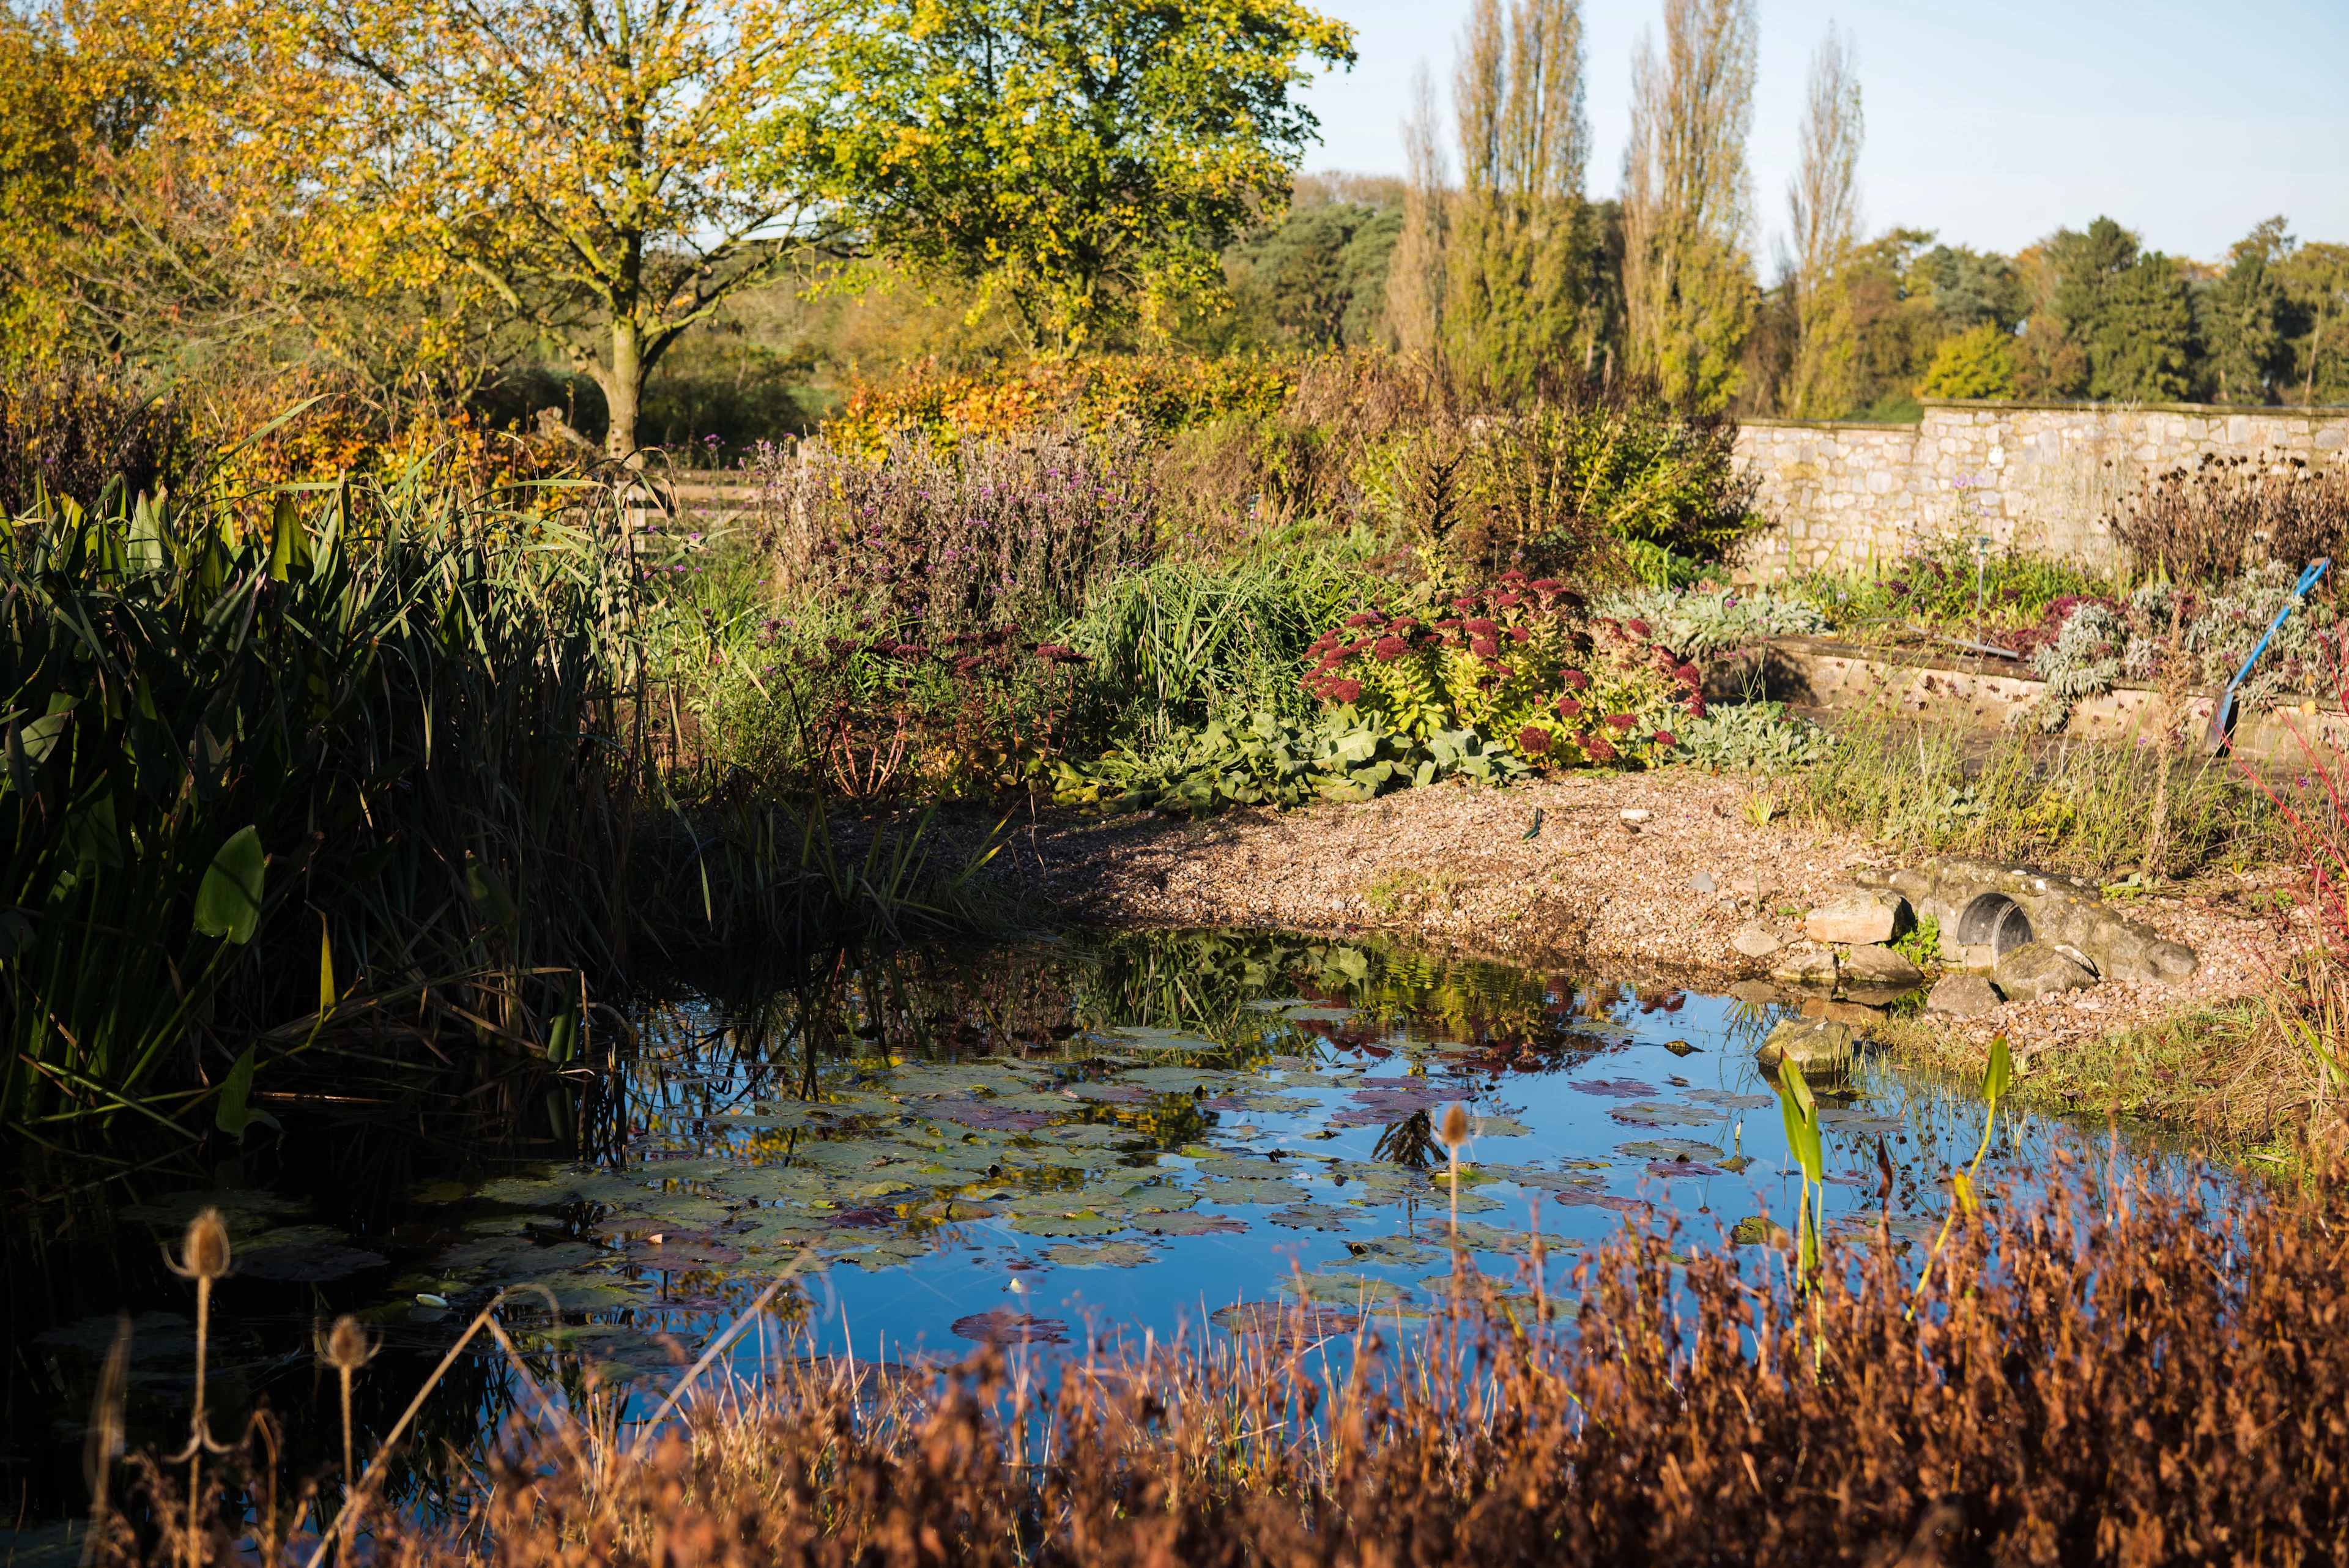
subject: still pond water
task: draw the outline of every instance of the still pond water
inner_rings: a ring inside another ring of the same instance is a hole
[[[1435,1129],[1454,1103],[1471,1117],[1456,1234],[1496,1289],[1516,1293],[1537,1225],[1560,1271],[1580,1243],[1677,1219],[1682,1246],[1766,1243],[1773,1225],[1792,1225],[1798,1188],[1775,1097],[1753,1053],[1782,1006],[1268,932],[1174,931],[1019,944],[840,968],[819,987],[746,1000],[684,992],[607,1021],[565,1069],[455,1064],[434,1084],[359,1060],[309,1073],[271,1102],[284,1133],[109,1151],[114,1162],[20,1146],[5,1176],[8,1360],[0,1468],[11,1514],[35,1521],[81,1510],[80,1428],[119,1310],[133,1314],[132,1441],[181,1440],[193,1347],[190,1290],[163,1268],[161,1248],[203,1206],[228,1215],[239,1268],[216,1296],[212,1397],[222,1432],[258,1402],[285,1421],[296,1462],[331,1451],[334,1397],[310,1351],[315,1324],[348,1310],[376,1324],[387,1350],[363,1378],[363,1424],[381,1432],[462,1324],[500,1285],[543,1282],[564,1310],[525,1297],[508,1314],[560,1386],[617,1382],[654,1391],[792,1259],[807,1261],[780,1314],[820,1351],[900,1364],[959,1357],[978,1339],[1007,1345],[1237,1333],[1296,1297],[1408,1326],[1451,1289],[1454,1207]],[[1961,1087],[1867,1059],[1822,1095],[1831,1228],[1868,1245],[1887,1217],[1895,1245],[1929,1246],[1948,1208],[1940,1178],[1981,1140],[1982,1106]],[[419,1449],[471,1447],[517,1399],[504,1368],[479,1359],[436,1394]],[[2003,1114],[1987,1174],[2027,1184],[2058,1145],[2111,1158],[2106,1129]],[[2169,1155],[2124,1137],[2127,1159],[2168,1164]]]

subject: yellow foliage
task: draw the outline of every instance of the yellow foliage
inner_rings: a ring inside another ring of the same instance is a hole
[[[943,443],[970,437],[1000,437],[1066,421],[1094,430],[1126,421],[1160,435],[1228,413],[1265,416],[1276,411],[1297,384],[1304,361],[1273,359],[1211,359],[1180,354],[1041,359],[985,374],[943,373],[927,367],[886,388],[858,382],[840,414],[823,423],[823,435],[843,451],[877,459],[895,435],[920,433]]]

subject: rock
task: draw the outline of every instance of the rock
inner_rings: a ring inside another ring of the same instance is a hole
[[[1840,974],[1845,982],[1909,989],[1922,983],[1923,972],[1904,956],[1886,946],[1855,946],[1841,955]]]
[[[1708,872],[1698,872],[1690,878],[1687,885],[1692,890],[1702,893],[1712,893],[1716,891],[1718,888],[1717,880]]]
[[[1862,945],[1884,943],[1894,939],[1908,921],[1908,901],[1898,893],[1887,888],[1863,888],[1848,893],[1810,911],[1805,920],[1805,932],[1815,941]]]
[[[1840,988],[1840,1000],[1871,1009],[1885,1009],[1904,999],[1913,996],[1918,988],[1914,986],[1872,985],[1847,985]]]
[[[1819,950],[1793,955],[1783,960],[1772,971],[1773,978],[1802,984],[1833,986],[1837,978],[1837,958],[1833,950]]]
[[[1652,812],[1646,809],[1622,809],[1619,814],[1621,820],[1630,823],[1645,823],[1652,817]]]
[[[1938,919],[1945,961],[1974,968],[1993,968],[1995,939],[2017,946],[2031,940],[2072,947],[2091,971],[2104,979],[2130,982],[2177,982],[2193,975],[2199,961],[2190,948],[2165,939],[2153,927],[2106,903],[2096,882],[2000,862],[1932,857],[1888,871],[1856,867],[1849,875],[1864,887],[1905,896],[1916,911]]]
[[[1792,1060],[1801,1067],[1839,1067],[1847,1063],[1853,1052],[1854,1032],[1850,1025],[1837,1020],[1785,1020],[1774,1028],[1757,1054],[1764,1064],[1775,1066],[1782,1060]]]
[[[1752,958],[1765,957],[1779,950],[1785,944],[1779,937],[1760,924],[1749,924],[1738,931],[1733,939],[1732,945],[1739,952]]]
[[[1961,1017],[1974,1016],[1993,1010],[2002,1004],[2004,999],[1995,985],[1980,974],[1948,974],[1934,985],[1925,1003],[1927,1012]]]
[[[1887,1015],[1878,1008],[1851,1002],[1807,996],[1799,1004],[1799,1014],[1806,1018],[1819,1018],[1851,1025],[1856,1029],[1866,1029],[1882,1022]]]
[[[1743,981],[1732,984],[1726,992],[1732,999],[1755,1006],[1772,1005],[1780,1000],[1780,994],[1776,988],[1765,981]]]
[[[1998,959],[1993,973],[1998,990],[2010,999],[2023,1000],[2085,989],[2096,983],[2095,974],[2047,943],[2035,941],[2013,948]]]

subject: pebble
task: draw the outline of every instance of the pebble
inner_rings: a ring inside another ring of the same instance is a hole
[[[1688,887],[1693,890],[1702,893],[1711,893],[1717,890],[1718,885],[1715,878],[1709,873],[1701,871],[1693,875],[1689,880]]]

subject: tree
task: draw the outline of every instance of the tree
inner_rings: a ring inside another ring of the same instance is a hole
[[[1446,238],[1448,178],[1438,132],[1433,81],[1423,61],[1414,75],[1413,105],[1403,122],[1407,170],[1402,226],[1386,277],[1384,329],[1390,344],[1409,357],[1433,355],[1441,339],[1444,296],[1444,254]]]
[[[1375,335],[1389,260],[1403,221],[1400,208],[1347,201],[1324,201],[1293,206],[1281,222],[1237,244],[1226,259],[1237,330],[1232,347],[1260,341],[1326,348],[1367,341]]]
[[[1070,351],[1130,327],[1162,336],[1183,298],[1218,286],[1221,252],[1261,213],[1280,206],[1317,119],[1290,95],[1308,77],[1307,60],[1351,65],[1351,30],[1290,0],[1072,0],[1049,8],[1029,0],[882,0],[833,56],[831,103],[802,126],[798,143],[823,163],[823,187],[875,253],[921,276],[958,281],[1013,305],[1037,343]]]
[[[2201,295],[2201,335],[2207,352],[2204,373],[2212,400],[2221,403],[2265,403],[2271,400],[2271,386],[2289,371],[2280,318],[2285,296],[2274,267],[2292,249],[2292,239],[2285,231],[2286,220],[2279,214],[2263,222],[2230,248],[2230,265],[2220,279]]]
[[[468,288],[470,304],[543,334],[605,392],[610,453],[634,460],[644,380],[666,352],[738,290],[772,276],[791,244],[814,233],[809,187],[787,154],[811,79],[843,19],[838,0],[343,0],[319,10],[285,0],[308,74],[302,114],[273,113],[276,154],[317,191],[306,231],[350,271],[414,286]]]
[[[1453,363],[1504,387],[1526,385],[1540,362],[1559,350],[1580,348],[1586,360],[1596,346],[1599,324],[1582,295],[1589,229],[1584,189],[1588,132],[1583,117],[1582,23],[1578,0],[1513,0],[1505,13],[1499,0],[1475,0],[1455,74],[1455,109],[1462,156],[1462,183],[1448,223],[1444,252],[1444,343]]]
[[[1790,225],[1795,252],[1791,277],[1795,337],[1793,363],[1782,405],[1790,418],[1839,419],[1852,408],[1857,333],[1844,274],[1859,229],[1857,166],[1864,133],[1861,94],[1849,44],[1831,26],[1812,61],[1801,135],[1801,165],[1788,190]]]
[[[1652,374],[1671,401],[1699,411],[1718,411],[1739,389],[1742,351],[1754,317],[1756,291],[1744,244],[1750,208],[1744,146],[1751,128],[1757,29],[1751,0],[1666,0],[1664,46],[1661,58],[1644,36],[1635,57],[1632,125],[1624,181],[1624,288],[1631,368]]]
[[[2137,236],[2108,217],[2098,217],[2085,234],[2061,230],[2048,244],[2057,277],[2052,306],[2069,339],[2085,352],[2088,397],[2097,400],[2175,400],[2186,396],[2194,348],[2193,322],[2185,275],[2176,261],[2158,253],[2140,253]]]
[[[2019,368],[2013,334],[1988,322],[1940,340],[1930,367],[1918,384],[1920,396],[1957,399],[2003,399],[2014,396]]]
[[[2349,400],[2349,244],[2309,243],[2299,246],[2276,267],[2291,313],[2288,362],[2299,384],[2294,389],[2302,404],[2331,403]]]

